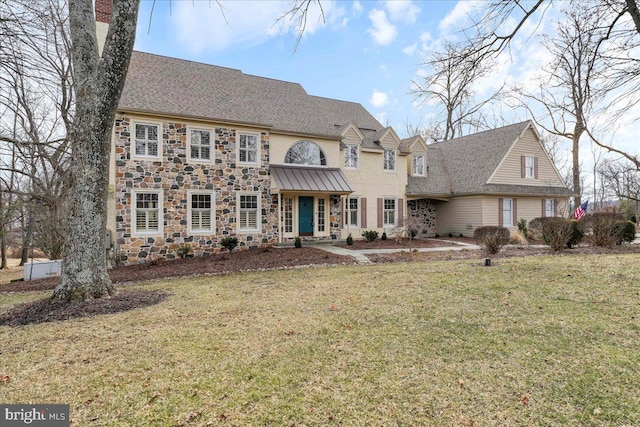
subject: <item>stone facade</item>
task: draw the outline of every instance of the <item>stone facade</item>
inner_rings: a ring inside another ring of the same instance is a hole
[[[177,251],[187,245],[195,256],[220,250],[219,240],[230,236],[237,237],[241,248],[260,246],[275,243],[278,235],[277,197],[271,194],[268,168],[269,162],[269,134],[265,132],[254,132],[260,135],[260,162],[255,166],[239,165],[237,161],[236,138],[237,130],[229,127],[215,127],[212,139],[214,162],[190,162],[187,155],[187,125],[179,122],[157,121],[161,128],[162,155],[160,159],[133,159],[132,152],[132,119],[125,115],[115,121],[115,159],[116,249],[121,262],[134,263],[153,258],[177,258]],[[132,222],[135,208],[132,204],[133,191],[146,191],[160,192],[163,220],[158,235],[135,235]],[[213,196],[215,217],[215,228],[212,234],[190,234],[188,228],[188,202],[190,191],[210,192]],[[255,233],[238,232],[237,213],[237,197],[240,192],[259,195],[260,223]]]
[[[419,223],[424,225],[424,229],[420,232],[429,235],[434,235],[436,232],[436,209],[432,200],[426,199],[419,199],[417,200],[409,200],[407,203],[409,214],[412,218],[418,218]]]

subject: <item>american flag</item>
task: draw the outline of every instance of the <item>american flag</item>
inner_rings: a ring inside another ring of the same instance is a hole
[[[576,220],[579,220],[586,215],[587,211],[588,204],[588,200],[584,202],[580,205],[580,206],[576,208],[573,218]]]

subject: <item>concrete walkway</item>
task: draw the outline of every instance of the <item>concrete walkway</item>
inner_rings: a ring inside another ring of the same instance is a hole
[[[322,245],[317,245],[313,247],[343,256],[349,256],[354,257],[359,264],[369,264],[371,262],[367,255],[378,254],[389,254],[409,251],[409,248],[394,248],[362,249],[358,250],[354,249],[348,249],[344,246]],[[443,252],[452,251],[479,250],[482,248],[478,245],[454,241],[436,239],[432,239],[451,244],[448,246],[431,248],[412,248],[411,251],[422,252]],[[526,248],[538,249],[539,248],[547,248],[547,245],[526,245]],[[640,244],[640,233],[637,233],[635,241],[631,244]],[[505,245],[504,248],[520,247],[520,245]]]
[[[366,255],[377,254],[386,254],[404,252],[410,251],[408,248],[393,248],[363,249],[365,250],[348,249],[342,246],[324,245],[317,245],[316,248],[340,255],[353,257],[361,264],[365,264],[372,263]],[[438,247],[432,248],[412,248],[411,251],[422,252],[442,252],[451,251],[474,250],[481,249],[480,246],[466,243],[449,241],[442,241],[451,244],[451,246]]]

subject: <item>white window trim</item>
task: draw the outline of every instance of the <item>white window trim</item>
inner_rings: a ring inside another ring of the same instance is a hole
[[[383,170],[386,172],[395,172],[397,167],[397,150],[395,149],[389,148],[385,148],[383,152]],[[388,151],[393,153],[393,169],[387,169],[386,166],[386,160],[385,156]]]
[[[383,227],[386,228],[390,227],[394,227],[397,225],[398,221],[398,198],[394,197],[383,197],[382,213],[383,217]],[[388,200],[394,200],[394,223],[388,223],[386,222],[385,213],[387,211],[385,208],[385,202]]]
[[[188,206],[187,213],[188,229],[190,234],[199,235],[203,235],[215,234],[216,215],[215,192],[211,191],[207,191],[190,190],[188,193]],[[209,195],[211,198],[211,225],[209,230],[198,229],[194,230],[192,224],[192,195]]]
[[[346,219],[346,223],[349,227],[356,228],[360,228],[361,216],[361,212],[362,206],[361,197],[353,197],[347,196],[346,201],[347,210]],[[358,205],[356,218],[356,222],[355,224],[350,221],[353,210],[351,209],[350,200],[357,200],[357,205]]]
[[[138,189],[131,191],[131,233],[132,237],[138,237],[161,236],[164,234],[164,203],[163,190],[151,189]],[[137,228],[136,214],[137,210],[137,194],[158,194],[158,231],[138,231]]]
[[[215,133],[214,129],[205,127],[193,126],[187,126],[187,157],[188,161],[207,164],[214,163],[215,159]],[[206,131],[210,133],[210,159],[194,158],[191,155],[192,151],[191,150],[191,130]]]
[[[239,192],[236,197],[236,215],[237,233],[255,233],[261,231],[261,194],[258,192]],[[257,200],[257,206],[256,229],[242,229],[240,221],[241,203],[241,196],[255,196]]]
[[[544,203],[545,209],[544,216],[547,217],[553,217],[555,216],[556,208],[556,200],[554,199],[544,199],[545,201],[545,205]],[[551,212],[549,215],[548,209],[547,211],[549,201],[551,205]]]
[[[247,165],[261,165],[261,134],[252,132],[237,132],[236,150],[237,162],[238,164]],[[240,161],[240,151],[241,150],[240,143],[240,139],[241,135],[254,136],[257,138],[256,157],[256,162]]]
[[[330,226],[329,217],[329,209],[330,211],[329,202],[330,202],[328,197],[314,197],[314,236],[325,236],[329,235]],[[319,200],[324,200],[324,231],[319,231]]]
[[[509,227],[514,226],[513,222],[514,222],[513,216],[514,200],[513,198],[503,198],[502,207],[502,220],[503,224],[501,224],[505,227]],[[506,203],[508,200],[510,203],[510,209],[508,210],[505,209]],[[508,215],[505,214],[508,212]]]
[[[345,150],[343,162],[344,166],[345,169],[350,170],[355,170],[359,169],[360,152],[358,144],[345,144]],[[350,148],[355,148],[356,150],[355,163],[355,167],[353,166],[348,166],[346,165],[347,159],[347,153],[349,153]]]
[[[425,176],[425,155],[423,154],[416,154],[418,155],[414,155],[412,162],[412,174],[415,176]],[[417,173],[415,167],[415,160],[419,157],[423,158],[422,159],[422,173]]]
[[[525,156],[525,179],[535,179],[535,156]],[[528,165],[529,159],[531,162],[531,166],[529,169]],[[529,171],[531,172],[529,175]]]
[[[141,120],[132,120],[130,126],[131,126],[129,134],[130,134],[130,145],[131,159],[146,160],[161,160],[163,157],[164,146],[163,135],[163,124],[160,122]],[[140,155],[136,154],[136,125],[158,126],[158,152],[156,156]]]

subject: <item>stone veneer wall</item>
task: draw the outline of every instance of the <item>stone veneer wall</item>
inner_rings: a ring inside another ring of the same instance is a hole
[[[434,235],[436,232],[436,211],[434,203],[428,199],[419,199],[417,200],[411,200],[407,202],[408,209],[411,217],[416,217],[420,218],[420,222],[425,225],[423,232],[426,231],[427,235]]]
[[[129,264],[152,258],[175,259],[177,249],[189,244],[195,256],[220,251],[219,239],[229,236],[238,237],[240,247],[252,247],[275,243],[277,239],[278,228],[277,197],[270,192],[269,159],[269,134],[261,132],[261,160],[259,165],[253,166],[237,165],[236,160],[236,130],[228,127],[215,127],[214,162],[202,163],[189,162],[187,154],[187,125],[183,123],[162,121],[162,157],[160,161],[146,160],[132,160],[131,119],[125,115],[115,120],[115,152],[116,174],[115,190],[116,208],[116,250],[121,261]],[[132,237],[132,190],[162,189],[164,225],[159,236]],[[188,234],[188,190],[204,190],[213,192],[215,205],[215,226],[214,235]],[[260,193],[261,227],[257,233],[237,233],[236,202],[238,192],[256,192]]]

